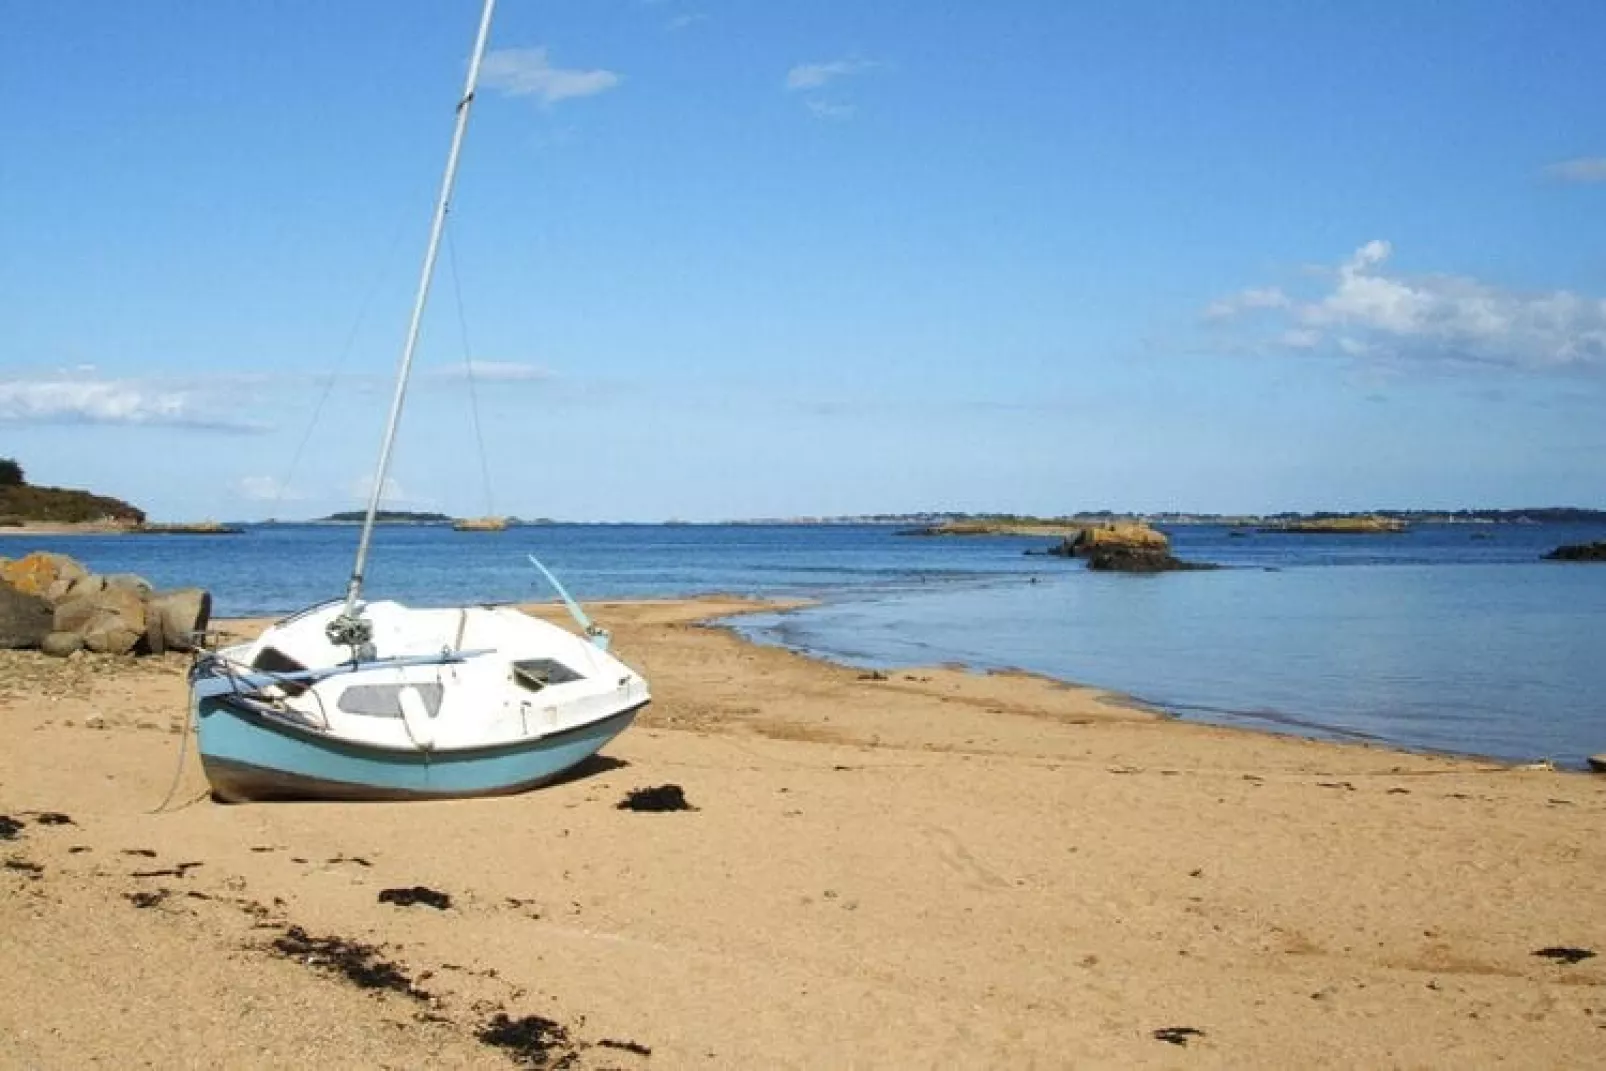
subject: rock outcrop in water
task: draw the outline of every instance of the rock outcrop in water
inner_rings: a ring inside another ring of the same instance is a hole
[[[1169,541],[1165,534],[1143,523],[1114,523],[1085,528],[1050,549],[1048,553],[1059,556],[1086,558],[1089,570],[1142,573],[1215,568],[1212,564],[1183,562],[1170,554]]]
[[[110,654],[159,654],[169,650],[191,650],[210,619],[211,595],[199,587],[158,593],[146,579],[133,574],[96,575],[67,555],[38,551],[15,561],[0,559],[0,648],[36,649],[61,658],[80,650]]]
[[[1547,560],[1578,562],[1606,562],[1606,541],[1598,541],[1593,543],[1562,545],[1542,556]]]

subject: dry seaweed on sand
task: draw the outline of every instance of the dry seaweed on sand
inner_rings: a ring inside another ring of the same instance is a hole
[[[61,812],[46,811],[37,813],[36,817],[38,824],[46,826],[71,825],[76,824],[70,816]]]
[[[542,1068],[566,1066],[574,1052],[570,1036],[566,1028],[553,1020],[536,1015],[528,1015],[514,1020],[504,1012],[499,1012],[475,1034],[483,1044],[503,1049],[511,1059],[527,1067]]]
[[[603,1038],[596,1043],[597,1047],[614,1049],[629,1052],[643,1056],[649,1056],[653,1053],[651,1047],[629,1040],[623,1040],[607,1038]]]
[[[311,935],[299,926],[291,926],[272,942],[272,949],[285,957],[297,960],[310,967],[340,976],[360,988],[393,991],[417,1000],[428,1001],[431,995],[418,987],[399,965],[383,958],[375,946],[338,937],[320,937]]]
[[[693,811],[697,809],[687,801],[682,787],[677,784],[669,783],[661,785],[634,789],[621,802],[616,805],[616,809],[645,812]]]
[[[26,824],[7,815],[0,814],[0,840],[13,840]]]
[[[1597,953],[1588,949],[1566,946],[1551,946],[1536,950],[1532,954],[1538,957],[1546,958],[1567,965],[1572,965],[1587,959],[1595,957]]]
[[[144,909],[155,907],[167,899],[170,891],[164,888],[152,891],[138,891],[124,894],[124,898],[130,902],[135,908]]]
[[[439,910],[445,910],[451,906],[451,898],[449,894],[421,886],[385,889],[379,892],[377,899],[381,903],[388,903],[400,907],[407,907],[421,904]]]
[[[1188,1026],[1174,1026],[1154,1030],[1151,1035],[1154,1039],[1162,1041],[1184,1048],[1192,1037],[1205,1037],[1205,1032],[1200,1029]]]
[[[4,869],[20,872],[36,878],[43,873],[43,865],[22,859],[12,858],[4,861],[3,865]]]
[[[200,861],[179,863],[169,868],[162,868],[151,870],[130,872],[130,876],[136,878],[169,877],[184,877],[190,869],[196,868],[205,865]]]

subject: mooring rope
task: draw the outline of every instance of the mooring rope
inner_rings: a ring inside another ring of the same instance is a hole
[[[194,712],[187,709],[184,714],[179,737],[177,760],[170,785],[161,802],[146,814],[160,814],[167,811],[179,787],[187,763],[188,741]],[[201,797],[184,804],[187,808]]]

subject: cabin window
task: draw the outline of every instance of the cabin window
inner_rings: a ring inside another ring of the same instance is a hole
[[[584,676],[562,663],[552,659],[530,659],[511,663],[514,680],[522,686],[532,691],[539,691],[548,686],[583,680]]]
[[[338,709],[346,713],[375,717],[399,718],[403,716],[399,695],[403,688],[413,688],[418,692],[428,714],[432,719],[438,715],[443,695],[443,686],[439,683],[421,683],[419,684],[351,685],[342,692],[337,702]]]

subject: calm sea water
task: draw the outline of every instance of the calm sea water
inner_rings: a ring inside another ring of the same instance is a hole
[[[524,555],[535,553],[582,599],[699,594],[806,595],[822,601],[807,610],[742,618],[737,625],[748,636],[856,664],[879,666],[957,662],[980,668],[1016,667],[1122,691],[1187,718],[1519,760],[1547,757],[1572,765],[1606,745],[1606,567],[1540,562],[1538,555],[1556,544],[1606,539],[1606,526],[1426,526],[1398,536],[1234,536],[1224,527],[1182,527],[1170,532],[1178,555],[1234,567],[1217,571],[1144,576],[1093,574],[1075,563],[1023,554],[1045,542],[1010,538],[909,538],[883,527],[611,526],[526,527],[488,536],[429,526],[379,529],[366,591],[427,606],[550,597]],[[38,548],[68,552],[100,572],[136,571],[161,587],[199,585],[212,589],[220,616],[276,614],[341,593],[357,539],[351,527],[255,526],[239,537],[87,536],[0,542],[0,555]]]

